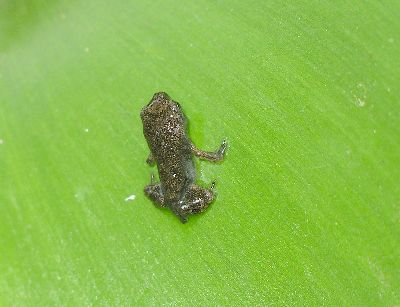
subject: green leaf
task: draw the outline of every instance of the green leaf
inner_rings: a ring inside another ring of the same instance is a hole
[[[97,1],[2,0],[0,4],[0,305],[42,306],[55,305],[244,305],[395,305],[400,303],[400,107],[399,102],[400,74],[399,1],[374,2],[316,1],[279,2],[263,1]],[[193,216],[185,226],[169,211],[156,208],[142,193],[155,170],[144,163],[149,152],[143,135],[139,111],[161,89],[181,104],[190,122],[190,136],[197,146],[205,150],[215,150],[225,136],[230,144],[226,159],[221,165],[197,161],[198,183],[207,187],[215,178],[218,198],[204,214]]]

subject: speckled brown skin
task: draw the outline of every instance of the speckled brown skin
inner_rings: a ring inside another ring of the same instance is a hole
[[[144,190],[145,194],[156,204],[162,207],[168,207],[180,218],[183,223],[187,221],[188,215],[204,211],[214,199],[214,194],[212,189],[206,189],[199,186],[195,185],[195,168],[193,158],[193,154],[203,159],[214,161],[219,161],[223,159],[226,147],[225,140],[217,152],[205,152],[200,150],[195,147],[187,136],[186,127],[186,119],[178,103],[174,102],[166,93],[160,92],[155,94],[149,104],[143,108],[140,115],[143,123],[143,131],[151,152],[147,161],[151,165],[156,162],[160,179],[160,183],[154,184],[152,179],[151,184],[147,185]]]

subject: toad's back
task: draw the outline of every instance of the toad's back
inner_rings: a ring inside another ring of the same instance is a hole
[[[164,201],[168,205],[176,203],[181,199],[189,184],[193,183],[195,179],[195,171],[191,148],[191,143],[186,134],[186,120],[178,104],[170,99],[167,94],[162,92],[154,95],[152,99],[148,105],[142,109],[141,116],[143,123],[143,131],[153,157],[157,164]]]

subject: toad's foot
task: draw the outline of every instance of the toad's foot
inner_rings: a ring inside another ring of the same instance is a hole
[[[164,202],[164,197],[162,193],[161,186],[160,184],[155,184],[151,183],[144,188],[144,192],[146,195],[154,204],[159,206],[160,207],[166,207],[165,203]]]

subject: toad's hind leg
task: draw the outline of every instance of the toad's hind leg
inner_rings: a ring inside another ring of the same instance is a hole
[[[150,200],[152,200],[154,204],[158,205],[160,207],[166,207],[165,203],[164,202],[164,197],[161,189],[161,185],[159,184],[153,184],[151,183],[144,188],[144,192]]]
[[[199,213],[205,211],[208,207],[213,201],[215,197],[213,191],[208,189],[203,188],[192,183],[189,187],[183,199],[180,203],[180,207],[181,215],[185,217],[191,214]]]

